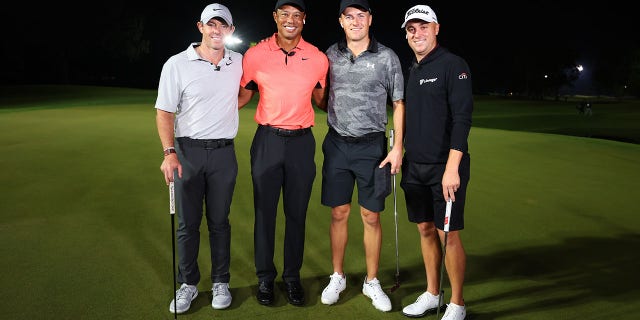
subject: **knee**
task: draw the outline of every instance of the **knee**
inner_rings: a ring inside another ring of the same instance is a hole
[[[347,204],[342,206],[334,207],[331,212],[332,214],[332,221],[335,222],[341,222],[347,220],[349,216],[350,208]]]
[[[364,223],[367,225],[374,227],[378,226],[380,223],[380,214],[366,209],[362,208],[361,212],[361,216]]]
[[[418,232],[420,233],[421,237],[437,237],[437,229],[435,228],[435,224],[431,222],[422,222],[424,223],[419,223],[417,224]]]

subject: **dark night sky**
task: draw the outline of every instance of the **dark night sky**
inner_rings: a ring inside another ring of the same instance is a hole
[[[428,4],[435,10],[441,25],[439,43],[468,60],[474,76],[474,83],[489,90],[506,86],[518,71],[514,71],[514,65],[543,58],[561,56],[568,52],[575,52],[579,62],[586,66],[615,58],[618,53],[640,45],[637,28],[633,23],[633,11],[630,6],[621,2],[590,4],[573,1],[464,2],[460,1],[421,1],[399,0],[392,1],[370,0],[373,11],[372,33],[382,43],[394,49],[404,64],[412,58],[401,27],[405,10],[416,4]],[[163,62],[170,56],[185,49],[189,42],[200,40],[200,35],[195,25],[203,8],[212,1],[144,1],[116,1],[85,3],[85,7],[48,3],[32,8],[33,4],[27,2],[16,4],[24,14],[14,14],[2,20],[2,83],[12,83],[13,79],[20,79],[19,83],[47,81],[45,74],[55,73],[67,67],[90,70],[109,64],[114,52],[125,50],[119,44],[128,31],[122,22],[128,17],[142,17],[144,22],[143,39],[149,42],[149,52],[137,65],[141,86],[154,87]],[[275,32],[276,28],[271,16],[275,0],[261,1],[232,0],[219,2],[228,6],[233,14],[237,34],[246,42],[260,40]],[[324,50],[343,35],[336,20],[339,0],[319,1],[307,0],[307,22],[302,37]],[[112,61],[115,69],[122,65]]]

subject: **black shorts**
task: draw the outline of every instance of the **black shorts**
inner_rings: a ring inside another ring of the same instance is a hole
[[[321,203],[330,207],[334,207],[350,203],[352,198],[355,183],[357,182],[358,192],[358,201],[359,205],[373,212],[380,212],[384,210],[385,204],[385,197],[375,197],[375,170],[386,155],[387,151],[386,144],[386,138],[384,132],[379,132],[356,138],[342,137],[331,128],[324,139],[322,147],[324,158],[322,173],[322,188]]]
[[[434,222],[438,229],[443,230],[444,226],[444,218],[446,207],[446,202],[443,196],[442,187],[442,179],[446,164],[425,164],[410,162],[405,159],[402,166],[402,173],[401,186],[404,191],[407,211],[408,215],[408,220],[415,223],[428,222]],[[460,230],[464,229],[464,209],[467,185],[470,179],[470,159],[469,155],[465,155],[462,159],[459,168],[460,182],[460,186],[455,194],[456,201],[453,203],[450,221],[450,231]]]

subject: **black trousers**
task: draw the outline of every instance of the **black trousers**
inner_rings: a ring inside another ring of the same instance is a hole
[[[271,127],[259,126],[255,134],[251,148],[251,170],[253,183],[255,216],[254,229],[254,254],[256,273],[259,281],[274,281],[278,273],[273,262],[274,252],[277,209],[281,192],[283,196],[283,209],[285,217],[284,257],[284,268],[282,275],[283,281],[292,281],[299,280],[303,260],[305,235],[305,223],[308,205],[316,173],[315,158],[315,139],[310,129],[304,129],[300,131],[279,130]]]
[[[197,261],[200,242],[200,227],[204,211],[208,227],[211,262],[211,282],[229,282],[231,227],[229,221],[230,207],[235,186],[238,169],[234,146],[232,140],[197,140],[186,138],[176,138],[176,150],[183,169],[183,179],[179,178],[176,171],[176,194],[178,210],[177,248],[179,257],[179,269],[177,281],[191,285],[198,284],[201,276]]]

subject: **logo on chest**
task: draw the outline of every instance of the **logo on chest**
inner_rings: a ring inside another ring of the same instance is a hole
[[[420,79],[419,81],[419,85],[422,85],[426,83],[432,83],[436,82],[438,78],[430,78],[428,79]]]

